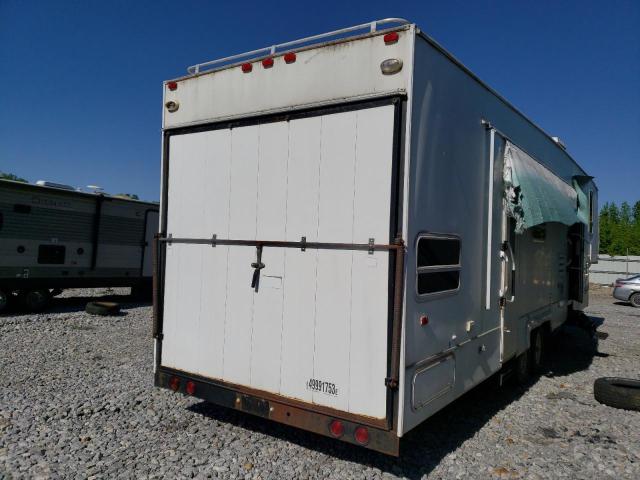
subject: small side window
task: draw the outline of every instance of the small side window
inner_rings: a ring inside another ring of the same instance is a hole
[[[38,264],[65,264],[65,258],[66,250],[65,246],[59,245],[39,245],[38,250]]]
[[[459,290],[461,265],[460,258],[461,245],[459,237],[440,235],[426,235],[418,238],[417,251],[417,295],[427,295],[444,292],[453,292]]]

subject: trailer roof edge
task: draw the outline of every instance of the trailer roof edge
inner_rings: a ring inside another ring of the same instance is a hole
[[[39,185],[6,179],[0,179],[0,185],[3,183],[19,188],[26,189],[24,190],[30,189],[40,191],[44,191],[48,193],[57,193],[69,195],[82,196],[94,198],[101,195],[106,199],[123,201],[126,202],[133,202],[158,207],[159,202],[150,201],[121,197],[106,193],[102,194],[99,194],[74,190],[67,190],[59,188]]]

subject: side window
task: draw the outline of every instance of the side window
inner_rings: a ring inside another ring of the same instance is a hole
[[[459,238],[445,235],[427,235],[419,237],[417,247],[417,295],[426,295],[444,292],[453,292],[458,290],[460,282],[460,272],[461,268],[460,257],[461,244]]]

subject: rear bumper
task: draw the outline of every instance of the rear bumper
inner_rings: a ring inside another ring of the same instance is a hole
[[[195,387],[191,396],[222,406],[265,418],[342,441],[374,450],[388,455],[399,456],[399,438],[395,432],[386,428],[371,426],[371,423],[381,423],[373,418],[360,422],[358,418],[347,413],[338,412],[334,415],[314,410],[314,405],[304,403],[271,394],[250,393],[244,388],[159,366],[155,374],[155,386],[170,389],[188,395],[186,388],[187,382],[193,382],[190,386]],[[355,429],[365,425],[369,433],[369,440],[364,446],[354,439]],[[339,438],[332,435],[329,428],[332,420],[340,419],[344,426],[344,433]],[[174,378],[178,380],[174,382],[173,389],[169,382]]]
[[[624,301],[628,301],[632,292],[630,288],[620,287],[615,287],[613,290],[612,294],[614,298]]]

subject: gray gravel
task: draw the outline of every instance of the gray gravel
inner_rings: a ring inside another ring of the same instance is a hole
[[[114,299],[124,302],[121,317],[95,317],[83,313],[87,293],[106,293],[74,291],[56,300],[50,312],[38,315],[15,312],[0,317],[0,478],[280,478],[640,478],[640,413],[613,409],[595,402],[592,389],[594,378],[615,375],[638,378],[640,370],[640,310],[616,303],[606,292],[595,293],[589,313],[606,319],[599,330],[610,335],[600,342],[599,353],[594,357],[587,335],[567,327],[555,342],[547,373],[528,388],[510,386],[498,390],[490,380],[411,432],[404,440],[402,457],[398,460],[228,410],[152,387],[152,344],[150,338],[151,306],[132,303],[125,295]]]

